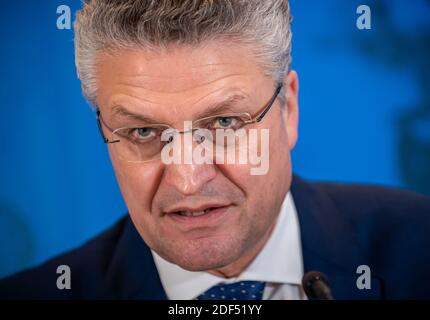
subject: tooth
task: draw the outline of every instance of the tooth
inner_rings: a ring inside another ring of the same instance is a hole
[[[200,216],[210,211],[212,209],[210,208],[200,211],[188,211],[190,210],[184,211],[178,211],[178,215],[179,214],[183,216],[191,216],[195,217]]]

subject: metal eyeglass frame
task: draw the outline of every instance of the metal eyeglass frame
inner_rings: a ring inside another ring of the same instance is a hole
[[[244,125],[261,122],[265,116],[271,108],[280,92],[283,86],[282,82],[278,84],[274,94],[266,105],[258,112],[253,117],[248,113],[240,113],[243,114],[247,114],[251,119],[246,121]],[[116,143],[120,141],[119,139],[109,141],[106,137],[104,133],[102,127],[102,123],[113,135],[117,131],[122,128],[113,129],[108,126],[103,119],[99,108],[97,108],[96,113],[98,128],[102,137],[103,141],[107,144]],[[197,122],[208,118],[217,117],[217,115],[212,116],[196,120],[193,122]],[[158,124],[169,128],[174,129],[169,126],[165,124]],[[177,133],[184,133],[188,131],[180,131]],[[197,128],[191,130],[197,130]],[[218,116],[223,116],[222,114]]]

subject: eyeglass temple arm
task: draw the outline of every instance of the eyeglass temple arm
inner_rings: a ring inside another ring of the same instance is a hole
[[[111,141],[105,137],[102,127],[102,124],[112,132],[114,131],[106,124],[101,116],[100,110],[97,107],[96,111],[96,115],[98,128],[104,143],[108,144],[113,143],[119,142],[119,140],[113,140]]]
[[[260,122],[271,108],[280,92],[283,86],[283,84],[282,83],[278,83],[278,86],[273,96],[269,102],[267,104],[263,111],[255,118],[255,122]]]

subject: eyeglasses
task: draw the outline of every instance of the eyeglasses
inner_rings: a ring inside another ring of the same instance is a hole
[[[211,134],[198,136],[201,141],[209,137],[214,145],[228,148],[237,141],[227,138],[227,144],[224,140],[224,135],[221,139],[217,139],[218,136],[215,131],[220,130],[225,130],[232,134],[237,138],[236,132],[250,124],[261,122],[274,103],[282,88],[282,83],[279,83],[273,95],[263,108],[253,116],[248,113],[234,113],[211,116],[192,121],[192,130],[179,131],[165,124],[158,124],[129,126],[112,129],[104,120],[99,109],[96,109],[98,128],[105,144],[109,144],[120,159],[130,162],[144,163],[158,159],[164,146],[173,141],[175,135],[200,130]],[[112,139],[108,139],[103,132],[102,125],[106,127],[112,135]]]

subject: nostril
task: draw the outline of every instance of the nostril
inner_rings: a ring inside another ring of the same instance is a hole
[[[205,134],[200,134],[197,130],[194,135],[194,138],[196,142],[201,143],[207,138],[203,135]]]

